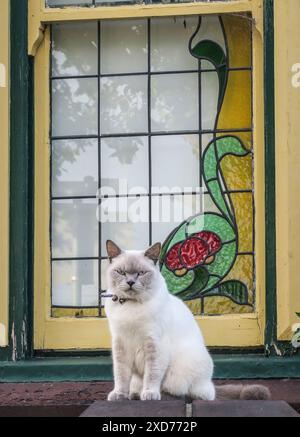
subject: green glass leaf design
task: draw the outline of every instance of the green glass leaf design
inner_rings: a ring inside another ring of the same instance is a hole
[[[300,313],[296,313],[296,314],[300,319]]]
[[[203,40],[195,45],[191,50],[192,55],[196,58],[206,60],[212,63],[215,67],[218,74],[220,84],[219,103],[219,107],[221,104],[224,91],[225,91],[227,78],[227,59],[225,54],[223,50],[216,42],[208,40]]]
[[[232,136],[224,136],[212,141],[204,153],[203,158],[203,173],[205,182],[212,199],[218,208],[223,214],[226,217],[234,224],[231,210],[225,199],[223,192],[220,171],[220,164],[223,158],[228,155],[238,156],[242,157],[246,156],[250,153],[243,145],[239,138]]]
[[[172,294],[177,295],[183,292],[189,288],[193,283],[195,278],[195,274],[193,271],[189,271],[185,276],[181,277],[177,277],[174,273],[167,269],[167,268],[164,264],[161,270],[161,272],[166,281],[169,290]]]
[[[188,290],[186,290],[182,292],[178,295],[179,297],[185,300],[190,300],[197,296],[200,290],[204,288],[208,282],[209,278],[209,275],[206,269],[200,267],[196,269],[195,268],[194,273],[195,275],[194,280],[191,286],[189,286]]]
[[[249,298],[248,293],[247,286],[241,282],[236,280],[231,280],[233,281],[228,281],[221,284],[214,290],[206,294],[206,296],[215,296],[215,295],[227,297],[231,299],[234,302],[240,305],[249,305]]]

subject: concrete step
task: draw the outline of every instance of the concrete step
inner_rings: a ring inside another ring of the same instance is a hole
[[[191,406],[187,406],[184,401],[148,401],[144,402],[138,401],[125,401],[115,402],[99,401],[92,404],[80,417],[104,417],[108,418],[113,417],[149,417],[153,418],[168,417],[242,417],[300,417],[296,411],[285,402],[281,401],[220,401],[212,402],[194,401]]]
[[[99,401],[92,404],[80,417],[153,417],[185,417],[186,413],[186,406],[184,401],[126,401],[113,402]]]

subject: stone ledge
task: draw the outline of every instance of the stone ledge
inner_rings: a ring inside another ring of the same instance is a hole
[[[183,401],[149,401],[145,402],[137,401],[124,401],[116,402],[98,401],[91,405],[80,417],[89,417],[108,418],[119,417],[123,418],[128,417],[142,418],[195,417],[281,417],[300,417],[300,415],[290,406],[286,402],[280,401],[220,401],[212,402],[194,401],[189,409]]]
[[[176,400],[177,401],[124,401],[116,402],[98,401],[91,405],[80,417],[146,417],[153,417],[157,418],[164,417],[186,417],[186,407],[185,402]]]

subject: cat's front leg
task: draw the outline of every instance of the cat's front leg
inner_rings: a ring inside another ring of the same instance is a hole
[[[127,351],[124,343],[121,338],[113,339],[112,351],[113,357],[114,381],[114,389],[109,394],[107,400],[110,401],[117,401],[124,400],[129,398],[129,392],[130,382],[132,374],[132,361]]]
[[[153,338],[147,338],[145,344],[144,348],[145,358],[145,366],[143,382],[143,387],[140,398],[144,401],[151,400],[161,400],[161,385],[165,372],[166,367],[165,366],[164,359],[159,347],[159,343]]]

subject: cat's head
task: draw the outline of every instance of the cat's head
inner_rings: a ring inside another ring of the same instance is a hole
[[[119,297],[141,301],[145,301],[152,297],[157,288],[157,282],[160,281],[161,276],[157,267],[161,248],[160,242],[155,244],[145,251],[123,251],[112,241],[108,240],[106,244],[108,257],[110,262],[107,273],[108,290]]]

